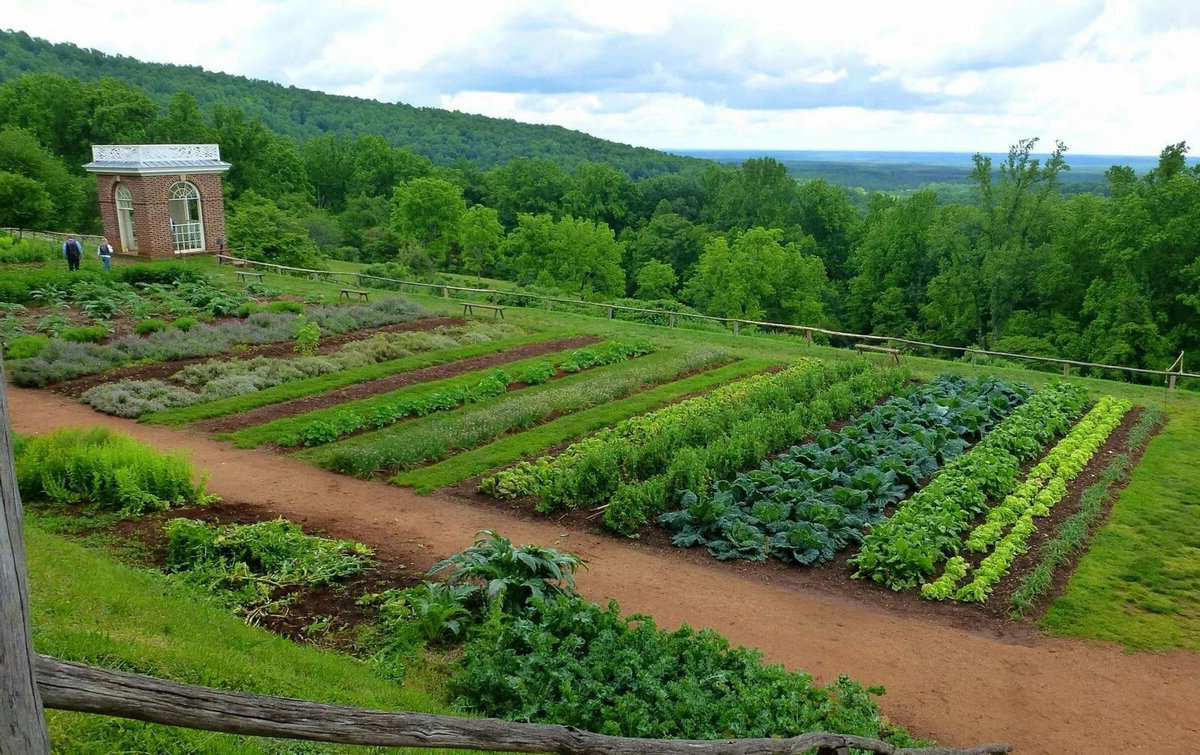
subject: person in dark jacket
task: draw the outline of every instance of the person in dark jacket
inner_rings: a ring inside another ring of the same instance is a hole
[[[105,237],[102,237],[97,248],[99,258],[102,264],[104,271],[109,271],[111,267],[111,263],[113,252],[113,247]]]
[[[79,270],[82,253],[82,248],[79,242],[72,237],[68,237],[63,246],[63,256],[68,262],[69,271]]]

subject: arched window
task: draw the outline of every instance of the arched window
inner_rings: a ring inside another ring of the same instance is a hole
[[[204,237],[200,193],[194,185],[184,180],[173,184],[168,191],[168,215],[173,246],[176,253],[195,251],[202,251],[204,247]]]
[[[133,212],[133,201],[131,193],[127,187],[122,184],[117,184],[114,193],[120,239],[121,251],[127,253],[136,252],[137,247],[136,229]]]

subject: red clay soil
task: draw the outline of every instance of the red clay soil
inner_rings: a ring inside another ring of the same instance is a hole
[[[354,384],[340,389],[270,405],[242,413],[214,418],[195,423],[197,429],[215,433],[231,432],[285,417],[289,417],[396,390],[406,386],[434,381],[523,359],[589,345],[601,340],[593,337],[575,337],[534,343],[500,352],[488,354],[401,373],[374,380]]]
[[[825,682],[845,673],[864,683],[887,686],[881,705],[890,719],[943,744],[960,746],[991,741],[1009,741],[1019,753],[1194,753],[1200,737],[1200,654],[1188,652],[1126,654],[1113,645],[1035,636],[1013,639],[960,628],[932,618],[908,616],[882,606],[792,585],[773,584],[693,563],[639,544],[564,529],[549,521],[527,521],[498,510],[416,495],[398,487],[337,475],[264,450],[233,450],[200,434],[98,415],[86,407],[45,392],[11,388],[15,430],[40,433],[64,425],[104,424],[161,447],[187,450],[200,467],[209,470],[211,491],[230,499],[265,506],[327,533],[361,541],[386,554],[418,553],[411,565],[421,569],[469,544],[479,529],[494,528],[520,543],[531,542],[576,552],[588,560],[589,568],[578,580],[582,592],[592,600],[618,599],[624,611],[650,613],[666,628],[684,623],[716,629],[734,642],[762,649],[767,660],[806,670]]]
[[[46,389],[75,399],[90,387],[120,380],[165,380],[186,366],[216,359],[233,357],[240,358],[295,356],[295,344],[290,341],[252,346],[233,352],[204,357],[114,368],[103,372],[53,384]],[[458,317],[433,317],[374,328],[364,329],[322,337],[317,353],[330,353],[348,342],[368,338],[378,333],[428,331],[438,328],[461,325],[466,321]]]

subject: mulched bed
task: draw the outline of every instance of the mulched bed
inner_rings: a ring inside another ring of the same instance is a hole
[[[372,565],[362,573],[341,582],[320,587],[296,589],[297,597],[283,615],[266,617],[261,623],[265,628],[298,642],[313,642],[325,647],[348,652],[353,652],[356,627],[375,622],[377,609],[370,605],[358,605],[358,598],[365,594],[412,586],[421,582],[422,572],[411,569],[397,557],[378,553]],[[182,517],[218,524],[250,524],[279,518],[282,514],[266,506],[235,502],[224,502],[207,506],[189,506],[151,514],[136,519],[124,520],[100,531],[143,544],[145,556],[134,559],[139,565],[160,569],[165,565],[166,538],[162,526],[167,520]],[[329,537],[337,536],[309,526],[304,518],[285,517],[303,527],[307,534]],[[330,620],[320,632],[305,631],[313,622]],[[93,534],[85,531],[79,535]]]
[[[401,373],[378,379],[354,384],[340,389],[270,405],[242,413],[213,418],[195,423],[194,427],[214,433],[231,432],[285,417],[289,417],[392,391],[411,385],[435,381],[528,358],[593,344],[602,339],[588,336],[539,342],[511,349]]]
[[[1131,410],[1082,472],[1070,483],[1068,495],[1051,510],[1051,516],[1037,519],[1038,526],[1027,553],[1016,559],[1010,572],[996,588],[989,601],[981,605],[944,601],[938,602],[921,599],[917,589],[896,592],[868,580],[851,578],[850,556],[858,551],[855,547],[845,549],[832,561],[816,567],[800,567],[774,559],[758,562],[736,560],[723,562],[712,558],[704,548],[677,548],[671,544],[671,534],[657,526],[645,526],[637,539],[627,539],[603,527],[602,510],[579,510],[545,515],[534,512],[535,499],[500,500],[477,492],[479,476],[440,490],[437,495],[471,504],[498,507],[517,518],[545,522],[548,518],[564,528],[615,538],[633,547],[657,552],[670,551],[677,557],[708,568],[732,570],[747,578],[797,589],[814,590],[840,598],[873,604],[904,615],[987,633],[1006,641],[1030,642],[1039,635],[1033,623],[1012,620],[1008,614],[1008,598],[1038,561],[1038,549],[1055,533],[1060,523],[1079,511],[1080,494],[1098,478],[1114,456],[1124,452],[1125,439],[1136,424],[1143,409]],[[1075,568],[1075,560],[1059,568],[1055,578],[1055,596],[1060,592]],[[1114,482],[1107,504],[1110,509],[1128,478]],[[1134,468],[1146,445],[1131,455]],[[963,555],[976,564],[983,555],[972,557]],[[1147,443],[1162,427],[1147,436]],[[1036,464],[1036,460],[1027,463],[1026,470]]]
[[[285,357],[296,356],[295,345],[291,340],[277,343],[258,345],[210,356],[114,368],[104,372],[65,381],[48,386],[47,390],[76,399],[85,391],[94,386],[122,380],[166,380],[186,366],[224,358]],[[335,335],[322,336],[317,353],[329,353],[349,342],[366,338],[379,333],[421,331],[430,331],[440,327],[457,326],[465,323],[464,319],[457,317],[438,317],[422,319],[375,328],[363,329]]]

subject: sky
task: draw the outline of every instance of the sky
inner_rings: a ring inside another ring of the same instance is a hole
[[[421,1],[127,0],[86,4],[61,0],[5,0],[0,25],[48,39],[152,61],[185,64],[329,92],[564,126],[626,143],[668,149],[1003,151],[1020,137],[1039,136],[1046,145],[1062,139],[1074,153],[1149,155],[1178,140],[1200,141],[1200,0],[925,1],[659,2]]]

